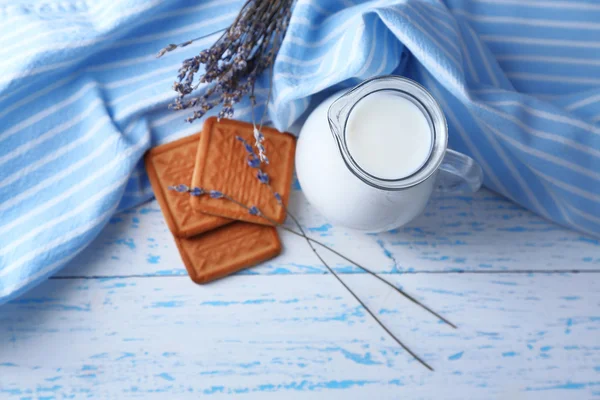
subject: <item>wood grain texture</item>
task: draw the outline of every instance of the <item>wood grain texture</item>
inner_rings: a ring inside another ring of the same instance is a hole
[[[311,235],[380,273],[453,272],[467,271],[480,272],[505,272],[525,270],[540,271],[600,270],[600,241],[560,227],[486,190],[482,190],[473,196],[446,196],[433,199],[423,215],[407,226],[396,231],[374,235],[360,233],[330,224],[307,203],[296,184],[290,206]],[[59,276],[80,276],[85,273],[94,276],[150,275],[186,275],[186,270],[177,253],[176,247],[156,202],[151,202],[113,217],[101,236],[66,268],[60,272]],[[319,264],[303,240],[288,233],[279,231],[285,249],[279,257],[265,264],[241,273],[248,274],[323,274],[326,270]],[[342,260],[332,257],[327,259],[341,272],[356,273],[361,271]]]
[[[368,235],[332,226],[306,203],[296,184],[289,203],[311,235],[374,269],[458,325],[458,331],[444,325],[378,281],[328,253],[324,255],[391,330],[437,370],[431,374],[396,346],[316,259],[303,240],[281,231],[284,252],[274,260],[203,287],[191,283],[159,208],[154,201],[114,217],[99,238],[56,277],[0,309],[0,398],[195,399],[199,398],[232,399],[555,399],[600,397],[600,243],[595,239],[558,227],[485,190],[471,196],[447,196],[434,199],[422,216],[407,227],[386,234]]]
[[[453,331],[365,275],[344,276],[393,331],[437,369],[431,374],[395,345],[331,276],[238,276],[206,286],[196,286],[186,278],[139,278],[96,280],[52,280],[0,310],[0,397],[7,399],[41,395],[57,398],[64,396],[103,398],[197,398],[202,395],[218,399],[240,398],[261,399],[359,399],[438,398],[451,399],[542,398],[546,399],[589,398],[599,394],[600,320],[596,309],[600,301],[600,279],[586,275],[506,274],[500,277],[487,275],[418,275],[395,276],[393,281],[434,307],[460,327]]]

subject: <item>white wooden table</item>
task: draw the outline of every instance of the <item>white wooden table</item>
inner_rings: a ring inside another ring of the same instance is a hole
[[[430,373],[393,342],[318,261],[301,238],[280,232],[286,249],[281,256],[265,264],[207,286],[197,286],[190,281],[155,200],[114,218],[95,242],[56,277],[0,309],[0,399],[118,398],[169,399],[191,398],[240,399],[522,399],[586,399],[600,396],[600,242],[554,225],[485,190],[474,195],[435,198],[424,215],[408,227],[385,234],[367,235],[332,226],[310,207],[296,187],[290,203],[312,235],[375,270],[460,326],[458,331],[448,327],[374,279],[335,257],[325,255],[347,282],[401,339],[436,369]]]

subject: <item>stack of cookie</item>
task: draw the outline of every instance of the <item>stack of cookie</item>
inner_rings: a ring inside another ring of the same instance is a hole
[[[262,129],[269,164],[262,164],[260,168],[269,178],[268,185],[257,179],[257,169],[249,167],[247,150],[238,137],[249,143],[254,143],[253,125],[238,121],[210,118],[204,124],[202,132],[152,149],[145,156],[146,169],[155,194],[169,228],[173,234],[184,263],[192,280],[197,283],[206,283],[267,260],[278,255],[283,250],[274,223],[282,223],[285,218],[285,210],[273,194],[278,193],[283,204],[287,206],[290,194],[295,148],[295,139],[292,135],[269,128]],[[247,209],[225,198],[213,198],[207,195],[197,196],[170,190],[170,186],[183,185],[193,188],[200,188],[205,191],[216,191],[249,207],[257,207],[261,212],[261,216],[250,214]]]

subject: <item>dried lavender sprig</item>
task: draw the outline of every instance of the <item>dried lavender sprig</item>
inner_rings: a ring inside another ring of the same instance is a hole
[[[258,169],[257,178],[262,184],[266,184],[277,201],[298,228],[301,233],[290,230],[286,227],[271,220],[271,222],[287,230],[292,233],[305,238],[307,240],[316,243],[349,262],[360,268],[392,288],[406,298],[427,311],[455,329],[457,329],[457,326],[415,298],[386,280],[371,270],[352,260],[326,245],[307,236],[299,221],[283,202],[279,193],[275,192],[266,173],[260,169],[260,164],[255,162],[251,163],[249,160],[249,165],[253,168]],[[236,136],[236,139],[241,142],[249,156],[255,161],[257,157],[249,143],[239,136]],[[245,205],[238,203],[239,206],[245,207]]]
[[[390,337],[392,337],[395,342],[412,356],[416,360],[429,370],[434,371],[432,367],[406,345],[395,335],[387,327],[371,310],[360,298],[341,278],[329,265],[317,251],[309,238],[306,234],[302,226],[297,219],[287,208],[283,202],[279,193],[275,192],[270,184],[261,181],[262,183],[266,183],[271,190],[279,204],[283,207],[287,215],[289,215],[300,231],[299,236],[303,237],[313,252],[321,262],[336,279],[355,299]],[[393,287],[399,292],[404,294],[402,290],[392,285],[387,281],[382,279],[383,282]],[[374,276],[378,276],[371,271],[363,267],[364,271],[368,271]],[[327,246],[320,244],[335,253],[339,254]],[[264,216],[259,211],[258,216]],[[419,304],[414,298],[410,297],[411,299]],[[294,232],[290,229],[285,229],[289,231]],[[425,309],[430,310],[426,306]],[[277,224],[276,225],[281,226],[281,224]]]
[[[434,371],[432,367],[414,352],[386,327],[385,325],[360,298],[341,278],[327,263],[317,251],[308,237],[298,220],[288,210],[286,214],[291,217],[301,233],[300,235],[304,237],[312,251],[319,259],[328,270],[338,281],[356,300],[371,316],[389,336],[393,338],[395,342],[406,351],[415,359],[428,369]],[[281,196],[276,196],[278,201],[287,211],[287,209],[281,200]],[[402,293],[402,291],[394,286],[393,287],[398,291]],[[369,271],[373,276],[378,276],[370,271]],[[384,280],[384,282],[391,286],[390,283]],[[333,250],[326,246],[330,251]]]
[[[161,57],[167,53],[179,48],[185,47],[197,41],[213,35],[217,33],[224,32],[230,30],[240,19],[243,13],[240,13],[229,27],[218,30],[209,34],[205,35],[183,42],[179,44],[168,44],[165,48],[161,49],[157,55],[157,59]],[[247,0],[242,9],[248,4],[251,0]],[[220,40],[221,38],[217,39]]]
[[[294,235],[304,238],[309,241],[320,246],[352,264],[381,281],[409,300],[430,313],[453,328],[458,330],[458,327],[446,318],[441,315],[406,292],[385,279],[367,267],[353,260],[327,245],[309,236],[307,236],[296,217],[289,210],[283,203],[281,197],[278,193],[274,192],[274,196],[280,205],[285,209],[287,214],[300,229],[301,233],[278,223],[263,215],[264,218],[269,220],[269,222]],[[180,192],[188,192],[193,196],[197,196],[207,193],[199,188],[189,188],[185,185],[177,185],[178,186],[170,186],[168,190],[174,190]],[[249,208],[244,204],[236,201],[232,198],[228,196],[224,196],[224,198],[244,208]],[[184,190],[178,190],[182,186],[186,189]]]
[[[255,145],[259,153],[259,159],[267,164],[270,163],[266,155],[263,143],[264,141],[264,137],[261,131],[271,97],[272,93],[272,84],[270,84],[264,109],[260,120],[259,127],[256,126],[256,123],[254,111],[254,107],[252,107],[252,112],[251,112],[253,128],[253,132],[255,140]],[[279,28],[285,32],[291,16],[291,9],[287,10],[288,14],[283,19],[283,25]],[[276,54],[279,48],[280,44],[278,35],[275,35],[274,43],[272,53]],[[274,68],[274,62],[271,62],[269,69],[269,82],[273,82]],[[251,101],[255,102],[254,89],[252,87],[251,97]]]
[[[193,196],[192,192],[204,194],[209,193],[210,198],[223,199],[229,201],[247,210],[250,215],[261,217],[274,226],[277,226],[291,233],[306,239],[311,249],[330,273],[332,274],[369,314],[395,342],[405,350],[415,359],[432,372],[433,368],[406,345],[389,330],[385,325],[356,294],[341,278],[338,274],[322,257],[313,246],[313,242],[331,251],[335,254],[341,255],[326,245],[307,236],[302,227],[294,217],[294,220],[301,232],[297,232],[292,229],[282,225],[267,216],[255,206],[248,206],[230,196],[226,195],[219,191],[212,190],[208,191],[200,188],[190,188],[185,185],[169,186],[169,189],[183,193],[185,187]],[[401,290],[385,280],[382,281],[404,294]],[[366,268],[355,263],[354,264],[376,276],[376,274]],[[414,300],[417,304],[421,305],[418,301]],[[282,197],[278,196],[278,202]],[[344,259],[350,260],[343,256]]]
[[[455,329],[459,329],[457,326],[441,315],[406,292],[396,286],[368,268],[351,259],[332,248],[319,241],[313,239],[305,234],[298,220],[283,203],[278,193],[274,193],[279,203],[297,226],[301,230],[302,234],[298,234],[297,232],[291,230],[287,230],[293,234],[304,237],[305,239],[317,244],[350,263],[358,267],[367,273],[381,281],[412,302],[430,313],[448,325]],[[284,230],[287,227],[281,226]]]
[[[187,46],[197,41],[208,37],[218,33],[226,31],[229,28],[225,28],[218,30],[206,35],[201,36],[178,44],[170,44],[165,47],[158,52],[156,56],[156,58],[160,58],[166,54],[178,48],[182,48]]]

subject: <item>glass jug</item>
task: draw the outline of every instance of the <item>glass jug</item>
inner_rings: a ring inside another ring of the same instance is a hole
[[[347,227],[370,232],[380,232],[397,228],[411,221],[423,211],[433,191],[454,192],[474,192],[480,188],[483,176],[480,166],[471,158],[447,148],[448,134],[447,125],[442,109],[424,87],[409,79],[398,76],[384,76],[370,79],[343,93],[337,93],[316,107],[308,117],[301,129],[296,150],[296,170],[299,182],[308,201],[327,218],[333,222]],[[383,90],[389,91],[410,101],[423,113],[428,122],[432,137],[428,158],[418,170],[411,175],[397,179],[384,179],[368,173],[356,162],[348,148],[346,137],[346,124],[354,106],[362,99],[372,93]]]

